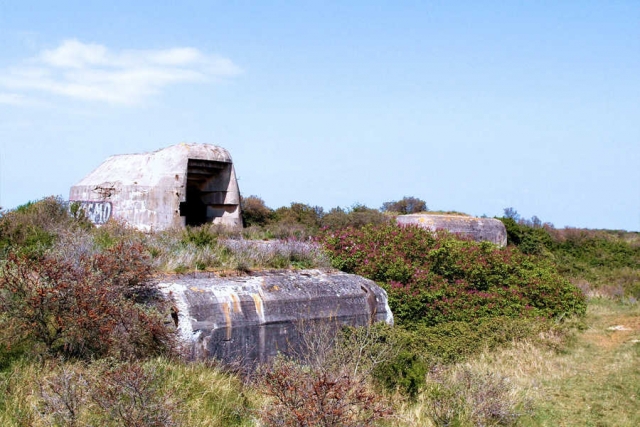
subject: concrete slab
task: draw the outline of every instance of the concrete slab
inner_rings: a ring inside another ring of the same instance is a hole
[[[217,277],[208,274],[166,278],[159,285],[161,291],[173,301],[178,312],[178,328],[183,339],[189,345],[192,358],[206,358],[213,357],[228,362],[239,362],[245,366],[268,361],[280,352],[287,353],[298,348],[304,329],[316,323],[362,326],[381,321],[393,324],[393,317],[389,307],[386,292],[372,281],[359,276],[340,272],[326,272],[318,270],[263,272],[241,277]]]

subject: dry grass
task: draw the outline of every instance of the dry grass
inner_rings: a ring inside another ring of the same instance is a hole
[[[415,403],[405,403],[402,413],[403,426],[433,426],[456,425],[463,426],[486,425],[515,425],[521,417],[532,413],[534,404],[541,396],[539,378],[557,374],[559,366],[553,359],[553,351],[528,341],[516,343],[510,348],[491,352],[487,351],[467,362],[458,364],[448,368],[439,368],[427,376],[427,389],[421,393]]]
[[[640,426],[640,324],[640,304],[625,304],[608,299],[591,299],[586,318],[586,329],[567,342],[552,332],[544,334],[538,339],[517,342],[508,348],[496,351],[486,351],[476,358],[448,369],[435,378],[436,385],[445,384],[448,388],[440,389],[440,397],[428,389],[420,395],[416,403],[405,403],[401,411],[402,426],[434,426],[447,425],[443,412],[447,409],[456,415],[450,417],[450,425],[468,426],[479,425],[508,425],[511,421],[515,425],[536,426]],[[519,417],[499,423],[496,419],[473,420],[473,411],[480,411],[477,396],[483,397],[483,387],[485,397],[500,396],[502,408],[512,408]],[[442,403],[442,393],[448,393],[449,400]],[[501,393],[496,393],[495,384],[502,384]],[[433,374],[429,380],[433,387]]]
[[[125,370],[111,367],[107,361],[91,364],[49,361],[43,364],[24,361],[14,364],[11,369],[0,373],[0,425],[9,427],[28,426],[192,426],[215,427],[256,425],[252,414],[261,400],[256,392],[246,388],[237,377],[227,374],[212,366],[202,363],[187,364],[163,359],[156,359],[126,366]]]
[[[204,226],[195,229],[181,230],[170,230],[149,235],[145,238],[145,243],[149,249],[153,258],[154,265],[159,271],[168,272],[212,271],[229,270],[245,271],[269,268],[324,268],[330,265],[328,258],[317,244],[310,241],[302,241],[295,239],[278,240],[280,239],[262,240],[246,239],[240,234],[214,226]]]
[[[532,417],[528,425],[570,426],[575,425],[610,426],[631,426],[640,425],[640,365],[638,361],[640,356],[639,331],[640,308],[637,304],[625,305],[601,299],[591,301],[587,317],[588,328],[568,351],[554,357],[561,369],[553,370],[554,375],[548,375],[540,379],[545,398],[540,402],[536,416]],[[617,330],[621,326],[626,329]]]
[[[472,215],[463,212],[455,211],[435,210],[437,211],[429,211],[419,212],[419,214],[434,215],[443,215],[460,216],[471,217]]]

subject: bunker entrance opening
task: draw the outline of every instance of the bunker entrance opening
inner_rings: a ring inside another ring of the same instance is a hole
[[[186,201],[180,204],[180,215],[185,217],[185,224],[189,226],[198,226],[213,221],[224,214],[226,194],[230,178],[231,167],[230,163],[206,160],[188,159],[186,194]]]

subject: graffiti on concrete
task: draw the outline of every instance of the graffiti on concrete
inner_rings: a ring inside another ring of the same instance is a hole
[[[89,220],[95,224],[99,225],[104,224],[108,221],[111,216],[112,210],[112,206],[111,202],[97,201],[79,201],[80,208],[84,213]]]

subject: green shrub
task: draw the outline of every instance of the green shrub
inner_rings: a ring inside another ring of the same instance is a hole
[[[593,230],[573,228],[556,229],[550,224],[540,225],[540,221],[518,219],[517,214],[510,217],[499,218],[506,227],[509,245],[517,246],[522,253],[541,255],[553,260],[559,272],[569,279],[588,281],[591,288],[598,289],[614,285],[622,287],[622,294],[630,297],[639,298],[640,294],[637,283],[632,272],[640,269],[640,247],[636,233],[617,231]]]
[[[517,222],[512,218],[504,217],[498,219],[504,223],[507,233],[507,242],[518,247],[524,253],[538,255],[544,254],[546,250],[551,249],[553,245],[552,239],[547,229],[539,227],[533,227]]]
[[[589,268],[599,268],[612,269],[628,267],[636,269],[640,269],[640,247],[633,245],[625,240],[604,232],[568,228],[561,230],[556,230],[554,234],[555,240],[553,249],[555,254],[559,259],[561,266],[568,264],[566,271],[570,273],[578,273]]]
[[[396,357],[389,361],[378,366],[373,373],[374,379],[388,391],[398,391],[411,399],[415,399],[419,392],[424,388],[425,382],[425,376],[428,369],[428,365],[424,358],[416,351],[401,350],[397,353]]]
[[[311,230],[319,228],[320,220],[323,215],[323,209],[318,206],[312,206],[301,203],[294,202],[288,207],[281,207],[275,210],[274,215],[274,222],[277,222],[285,224],[299,224]]]
[[[85,230],[93,227],[84,217],[72,217],[68,212],[66,203],[59,197],[51,196],[35,202],[30,202],[20,206],[14,210],[2,213],[0,217],[0,257],[4,257],[10,252],[23,254],[35,259],[40,256],[56,242],[59,234],[66,231]]]
[[[334,208],[324,215],[320,221],[321,226],[333,230],[337,230],[348,227],[358,228],[368,224],[379,224],[388,222],[390,217],[375,209],[369,208],[363,205],[357,204],[346,210],[339,207]]]
[[[545,259],[523,254],[513,247],[501,249],[487,242],[480,243],[458,239],[446,232],[435,234],[418,227],[402,227],[395,225],[381,225],[324,233],[320,239],[330,255],[333,266],[342,270],[362,275],[383,284],[388,292],[392,311],[399,324],[406,327],[431,326],[450,321],[471,321],[480,318],[502,316],[514,318],[523,316],[531,318],[540,317],[553,318],[559,316],[584,313],[586,307],[584,297],[579,289],[558,274],[553,264]]]
[[[266,226],[272,219],[274,214],[272,210],[266,206],[264,201],[257,196],[251,195],[250,197],[241,197],[241,207],[244,227],[257,226]]]
[[[188,226],[185,230],[183,235],[182,242],[186,245],[193,244],[197,247],[201,247],[212,246],[216,244],[217,240],[217,235],[212,231],[212,227],[216,227],[210,224],[206,224],[198,227],[192,227]]]
[[[427,205],[425,201],[418,198],[406,196],[401,200],[397,201],[384,202],[380,210],[384,212],[396,213],[401,214],[409,214],[423,212],[428,211]]]

